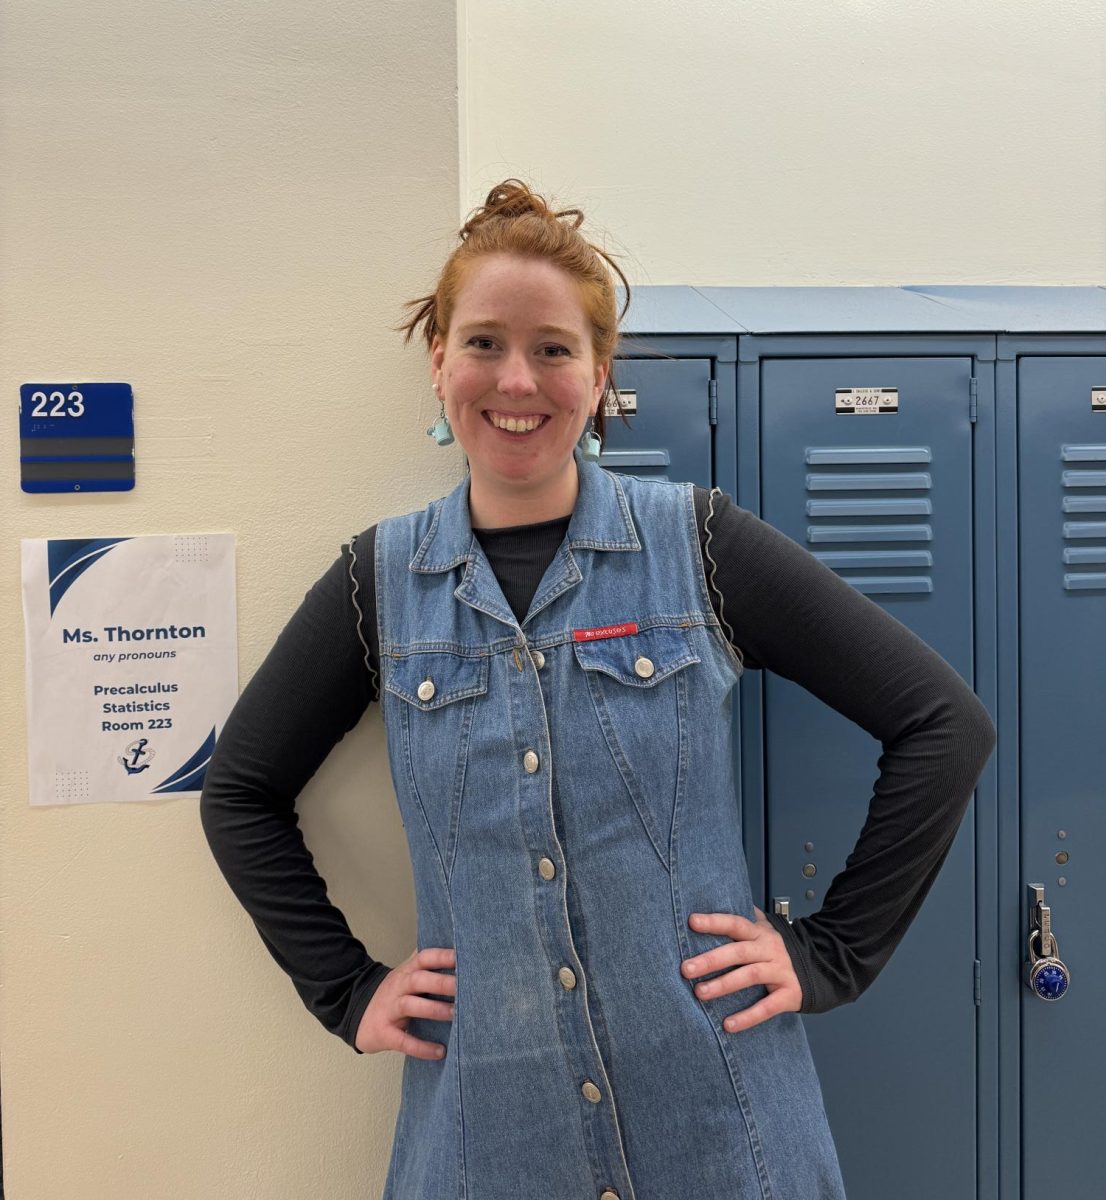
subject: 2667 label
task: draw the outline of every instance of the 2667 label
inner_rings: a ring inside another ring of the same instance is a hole
[[[874,415],[898,412],[898,389],[889,387],[855,387],[835,389],[835,412],[839,414]]]
[[[573,631],[574,641],[583,642],[607,638],[623,636],[638,632],[638,625],[634,622],[625,622],[623,623],[587,629],[578,629]]]

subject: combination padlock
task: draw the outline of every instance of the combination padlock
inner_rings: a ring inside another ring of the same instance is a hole
[[[1070,982],[1070,971],[1060,958],[1058,942],[1051,930],[1050,909],[1044,902],[1044,886],[1039,884],[1032,884],[1029,888],[1031,926],[1028,941],[1029,959],[1026,965],[1026,984],[1041,999],[1053,1001],[1062,998],[1067,992]],[[1040,947],[1039,953],[1035,943]]]

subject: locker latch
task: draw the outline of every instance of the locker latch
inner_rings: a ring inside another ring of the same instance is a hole
[[[1045,1000],[1057,1000],[1066,994],[1070,981],[1070,971],[1060,958],[1058,942],[1051,930],[1050,907],[1044,903],[1045,888],[1043,884],[1029,884],[1028,888],[1030,932],[1028,940],[1029,958],[1026,963],[1026,984],[1039,997]]]

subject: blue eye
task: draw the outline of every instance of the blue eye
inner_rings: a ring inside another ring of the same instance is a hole
[[[545,349],[559,351],[566,355],[570,353],[566,347],[560,346],[549,346]]]
[[[466,344],[471,345],[477,342],[489,342],[492,340],[486,336],[476,335],[467,340]]]

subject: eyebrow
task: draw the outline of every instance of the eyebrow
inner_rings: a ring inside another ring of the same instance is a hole
[[[566,340],[580,341],[580,335],[576,332],[554,325],[547,325],[536,326],[536,331],[540,334],[554,335]],[[470,322],[458,328],[459,337],[469,330],[482,329],[502,330],[506,327],[500,322],[490,320]]]

